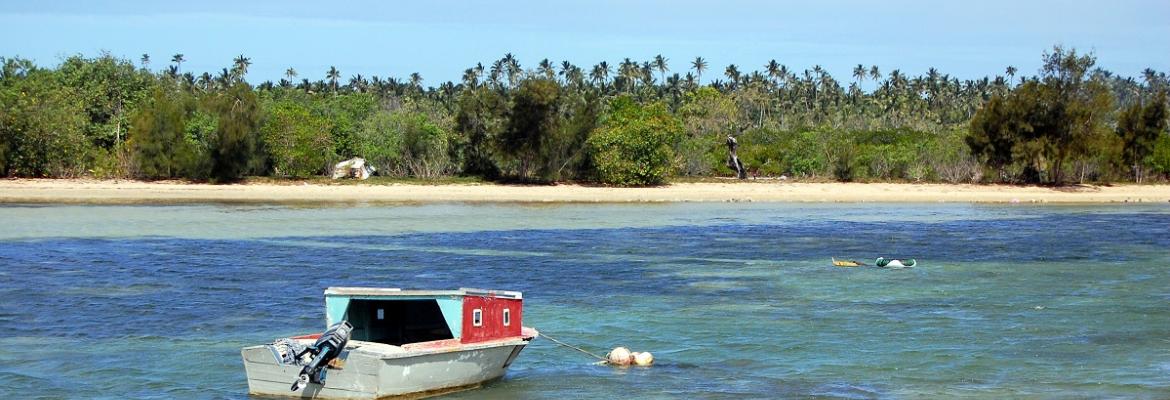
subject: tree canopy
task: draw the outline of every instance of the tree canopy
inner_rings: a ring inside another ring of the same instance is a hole
[[[458,82],[434,82],[412,72],[395,77],[346,75],[336,67],[314,72],[286,70],[283,79],[252,84],[246,79],[253,60],[242,53],[220,71],[185,71],[186,56],[178,52],[160,72],[152,71],[148,53],[136,63],[109,55],[65,57],[56,67],[41,67],[21,58],[0,58],[0,171],[4,176],[182,178],[228,182],[252,175],[304,178],[325,174],[333,163],[355,156],[366,157],[383,175],[429,178],[461,175],[522,182],[591,181],[623,185],[659,184],[675,176],[730,176],[723,143],[728,135],[737,136],[740,158],[753,176],[785,176],[811,179],[1050,183],[1165,180],[1170,177],[1170,138],[1166,131],[1166,92],[1170,87],[1166,73],[1148,69],[1133,78],[1098,68],[1095,56],[1057,46],[1042,55],[1043,67],[1032,75],[1012,67],[982,78],[960,79],[933,68],[914,76],[896,68],[857,64],[843,83],[820,66],[796,70],[774,59],[761,64],[716,66],[701,57],[678,62],[659,55],[646,60],[601,61],[589,67],[544,58],[527,69],[514,54],[466,68]]]

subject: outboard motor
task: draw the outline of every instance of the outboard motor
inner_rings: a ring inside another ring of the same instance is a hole
[[[292,384],[291,390],[296,391],[302,388],[310,382],[324,384],[324,368],[343,351],[351,335],[352,325],[346,321],[341,321],[325,331],[317,341],[294,358],[298,359],[306,353],[312,354],[312,360],[302,368],[297,381]]]

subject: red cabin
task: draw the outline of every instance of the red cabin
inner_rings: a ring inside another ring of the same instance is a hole
[[[521,294],[517,292],[508,292],[492,291],[478,292],[473,289],[466,289],[466,294],[463,298],[463,311],[461,343],[474,343],[498,339],[520,336],[523,311]]]

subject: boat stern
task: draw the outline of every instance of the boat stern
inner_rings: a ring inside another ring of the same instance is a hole
[[[310,383],[293,391],[292,384],[297,381],[303,365],[282,362],[274,351],[272,345],[247,346],[241,350],[248,386],[249,394],[273,396],[330,399],[373,399],[379,397],[379,381],[376,376],[378,360],[346,348],[325,370],[325,384]]]

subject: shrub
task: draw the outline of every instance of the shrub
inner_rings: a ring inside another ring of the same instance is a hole
[[[1155,142],[1150,157],[1150,164],[1155,172],[1164,176],[1170,176],[1170,135],[1161,134]]]
[[[178,95],[171,96],[167,89],[160,87],[154,89],[150,102],[136,112],[129,135],[129,140],[135,175],[146,178],[169,178],[183,176],[192,153],[190,147],[185,139],[185,133],[188,110],[183,98]]]
[[[681,137],[682,124],[671,115],[663,104],[641,106],[626,96],[614,99],[600,126],[588,140],[601,182],[609,184],[628,186],[654,185],[663,183],[672,169],[674,154],[671,145]]]
[[[216,133],[210,147],[211,169],[210,179],[214,182],[228,182],[238,180],[256,168],[259,128],[259,108],[257,98],[251,87],[243,83],[236,83],[214,99],[213,106],[219,117],[217,121]]]
[[[8,75],[6,79],[0,79],[0,176],[55,177],[80,175],[84,170],[84,161],[89,145],[83,130],[85,125],[84,110],[70,90],[56,85],[48,71],[35,69],[29,65],[20,65],[23,75]],[[1,60],[5,65],[5,69],[15,69],[19,60]]]
[[[389,175],[407,175],[425,178],[432,178],[451,173],[457,165],[450,157],[452,134],[429,119],[427,115],[419,112],[400,111],[398,112],[379,112],[364,121],[356,137],[357,146],[360,155],[367,158],[368,162],[384,174]]]
[[[269,104],[261,130],[261,134],[272,163],[274,173],[278,175],[300,177],[322,174],[337,159],[330,134],[332,126],[327,119],[312,114],[310,109],[296,101],[283,100]]]

